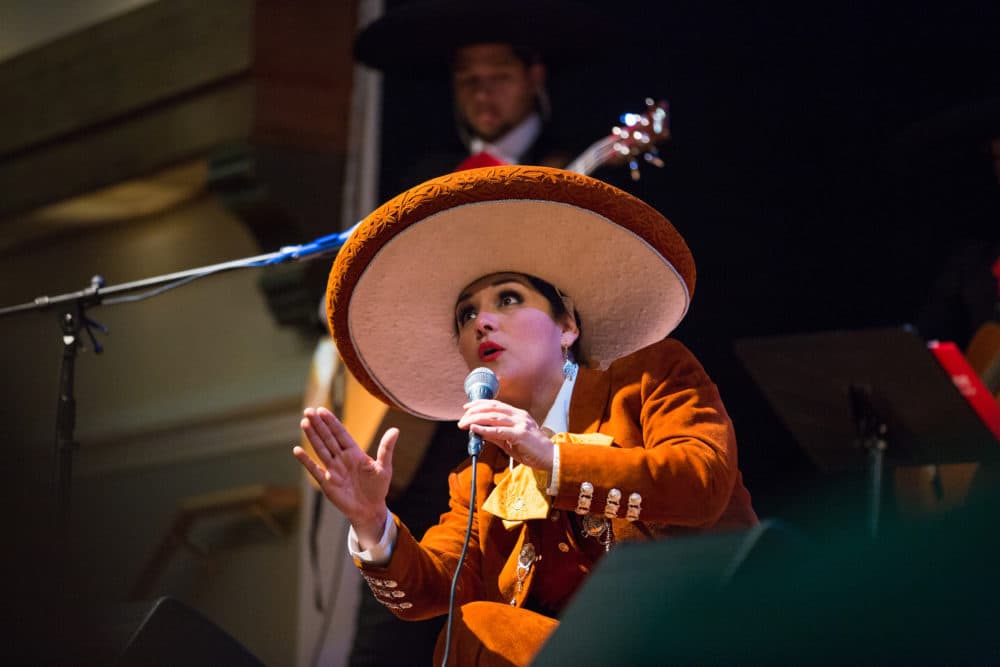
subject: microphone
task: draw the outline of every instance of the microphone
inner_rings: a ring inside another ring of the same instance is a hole
[[[491,399],[495,397],[499,388],[499,383],[496,375],[491,369],[484,367],[479,367],[470,372],[464,382],[464,390],[469,400],[486,399]],[[483,443],[481,437],[470,430],[469,436],[468,451],[470,456],[478,456],[482,449]]]

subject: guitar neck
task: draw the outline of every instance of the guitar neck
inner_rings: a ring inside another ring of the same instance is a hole
[[[590,175],[600,167],[611,162],[627,163],[633,180],[639,180],[639,157],[656,166],[663,167],[663,162],[657,154],[656,144],[669,138],[670,134],[666,102],[654,103],[650,97],[646,99],[646,112],[640,114],[630,113],[622,115],[622,124],[613,128],[611,133],[590,145],[582,154],[566,166],[566,170],[585,175]]]
[[[614,158],[616,154],[614,147],[616,139],[612,136],[608,136],[597,141],[592,144],[564,168],[569,171],[585,175],[589,175]]]

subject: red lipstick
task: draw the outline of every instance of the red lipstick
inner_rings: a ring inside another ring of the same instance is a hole
[[[489,341],[485,341],[478,346],[478,355],[481,361],[487,362],[496,360],[504,350],[503,347],[495,343]]]

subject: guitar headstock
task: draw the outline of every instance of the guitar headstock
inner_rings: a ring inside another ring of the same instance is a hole
[[[633,180],[639,180],[639,158],[660,168],[664,164],[658,153],[657,145],[670,138],[668,105],[666,101],[655,102],[650,98],[646,98],[646,109],[642,114],[626,113],[621,116],[621,124],[612,128],[613,144],[613,151],[622,159],[626,160]]]

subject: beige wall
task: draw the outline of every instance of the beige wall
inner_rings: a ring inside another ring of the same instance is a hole
[[[302,503],[276,534],[248,514],[230,513],[195,521],[189,537],[205,556],[185,547],[173,551],[146,600],[167,595],[186,603],[233,636],[267,665],[281,665],[345,664],[361,580],[342,546],[346,525],[328,504],[321,520],[319,573],[313,572],[307,544],[312,491],[289,450],[297,440],[302,394],[318,333],[277,326],[258,283],[269,271],[257,267],[207,277],[143,301],[93,307],[88,315],[111,330],[98,336],[106,351],[97,356],[85,335],[75,363],[76,439],[67,525],[54,527],[41,509],[58,496],[52,483],[58,463],[54,448],[62,341],[55,309],[0,316],[0,439],[6,483],[30,495],[13,494],[15,519],[7,531],[9,551],[24,552],[0,580],[17,581],[24,597],[5,601],[38,609],[41,645],[58,643],[68,629],[53,623],[49,597],[38,593],[36,581],[64,582],[89,605],[125,602],[186,501],[259,483],[297,489]],[[293,141],[281,175],[298,187],[287,192],[261,179],[234,193],[240,197],[263,185],[292,212],[303,199],[315,203],[321,224],[357,220],[373,207],[379,81],[367,72],[351,109],[350,146],[330,145],[339,113],[330,122],[310,116],[317,95],[331,108],[350,86],[337,67],[302,98],[294,130],[326,139],[324,160],[310,161],[315,145],[298,134],[275,134],[274,112],[257,93],[283,82],[276,71],[296,79],[296,55],[281,47],[281,25],[270,32],[253,23],[257,12],[285,11],[279,3],[252,0],[219,7],[190,0],[100,0],[84,3],[0,1],[0,61],[10,82],[6,153],[0,157],[0,208],[14,213],[0,220],[0,309],[84,289],[98,273],[112,286],[277,250],[259,247],[246,219],[240,220],[206,186],[160,202],[149,188],[174,185],[173,176],[190,185],[188,168],[231,147],[255,146],[258,168],[271,156],[253,132]],[[66,210],[26,211],[101,184],[116,187],[133,176],[144,180],[98,202],[122,206],[74,227]],[[355,14],[347,4],[313,8],[329,22]],[[69,550],[44,554],[63,530],[72,537]],[[380,11],[382,2],[359,2],[363,23]],[[331,45],[331,58],[347,51],[317,28],[312,37]],[[317,585],[327,605],[320,611],[312,604]],[[75,61],[90,67],[62,67],[80,54],[100,55]],[[292,16],[301,22],[311,9],[306,6]]]
[[[247,269],[208,277],[144,301],[91,308],[89,315],[111,330],[108,336],[97,334],[106,351],[95,356],[87,339],[76,363],[77,424],[71,499],[72,529],[80,534],[78,561],[88,564],[83,589],[94,601],[123,602],[186,498],[252,484],[300,487],[301,473],[289,450],[297,440],[300,403],[314,341],[274,324],[256,283],[264,269]],[[96,272],[106,276],[109,286],[260,253],[244,228],[209,195],[203,195],[159,216],[53,238],[0,256],[0,304],[6,306],[80,290]],[[193,542],[212,546],[208,561],[184,549],[175,552],[152,595],[170,595],[194,606],[270,665],[295,665],[301,520],[295,520],[288,535],[275,536],[260,522],[234,515],[200,522],[193,528]],[[62,343],[55,312],[17,314],[0,320],[0,405],[3,411],[0,426],[6,448],[20,452],[25,471],[52,473],[55,411]]]
[[[131,434],[168,429],[179,422],[218,421],[234,413],[294,406],[303,384],[312,342],[293,332],[274,325],[256,283],[264,269],[246,269],[204,278],[146,300],[91,308],[89,315],[110,330],[110,335],[97,334],[106,352],[94,355],[88,339],[77,360],[78,438],[91,445],[80,453],[82,467],[102,459],[104,447]],[[66,294],[85,288],[94,274],[104,275],[109,287],[261,253],[242,227],[209,194],[155,218],[46,239],[31,247],[15,249],[0,257],[0,303],[11,305],[29,302],[35,297]],[[2,320],[6,345],[0,350],[14,426],[26,442],[50,442],[62,342],[56,315],[50,311],[13,316]]]
[[[4,30],[0,31],[0,61],[63,36],[143,5],[149,4],[155,0],[89,0],[82,2],[71,0],[48,0],[40,2],[26,2],[22,0],[0,0],[0,16],[3,20]]]

